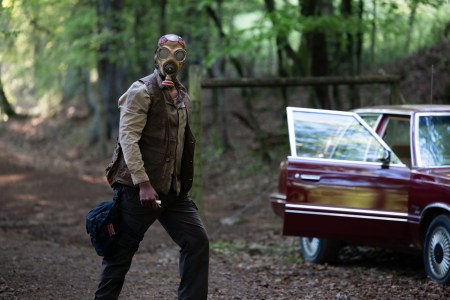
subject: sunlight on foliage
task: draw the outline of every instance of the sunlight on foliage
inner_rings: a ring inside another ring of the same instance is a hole
[[[279,69],[279,47],[293,51],[290,55],[284,54],[284,66],[288,74],[301,67],[289,58],[296,54],[304,66],[310,66],[309,52],[303,47],[308,34],[317,31],[325,32],[330,46],[346,49],[348,42],[345,35],[362,33],[362,62],[364,66],[389,63],[398,58],[428,46],[444,38],[445,29],[450,20],[450,3],[446,0],[391,0],[375,1],[371,0],[353,1],[353,13],[350,17],[341,13],[341,1],[331,1],[321,15],[308,16],[302,14],[298,1],[273,1],[275,9],[272,13],[267,10],[266,1],[259,0],[245,1],[222,1],[221,8],[217,1],[205,0],[194,3],[175,1],[166,10],[165,31],[182,33],[187,37],[190,60],[212,68],[222,61],[229,65],[226,70],[230,76],[234,76],[233,59],[245,66],[242,70],[245,76],[276,76]],[[0,23],[2,77],[10,102],[25,109],[37,106],[47,109],[54,105],[41,105],[39,101],[58,103],[55,99],[49,102],[48,97],[61,97],[60,102],[67,98],[67,87],[71,86],[70,95],[83,95],[87,93],[86,88],[81,85],[83,75],[97,69],[102,59],[117,64],[127,81],[119,81],[120,88],[125,89],[131,79],[149,72],[153,66],[153,52],[161,23],[154,17],[155,13],[146,1],[124,1],[122,10],[100,16],[96,7],[91,2],[71,0],[66,1],[52,0],[19,1],[3,0],[1,4]],[[213,12],[220,22],[222,34],[209,12]],[[358,2],[363,6],[363,13],[358,17]],[[75,85],[67,85],[76,72]],[[330,61],[334,53],[329,51]]]

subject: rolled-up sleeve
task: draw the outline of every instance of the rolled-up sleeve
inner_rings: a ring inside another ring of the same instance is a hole
[[[131,175],[134,184],[136,185],[142,182],[149,181],[148,176],[145,171],[144,164],[138,143],[141,137],[144,126],[145,127],[147,120],[149,106],[151,100],[146,87],[142,82],[135,82],[128,90],[125,94],[120,97],[119,102],[120,115],[119,134],[119,141],[123,150],[124,158]]]

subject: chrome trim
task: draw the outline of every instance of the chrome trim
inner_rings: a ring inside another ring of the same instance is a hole
[[[390,221],[403,222],[407,222],[407,219],[391,218],[383,217],[379,217],[364,215],[341,214],[333,213],[328,213],[310,212],[291,210],[285,210],[285,213],[304,214],[314,215],[331,216],[340,217],[353,218],[366,219],[379,220]]]
[[[321,177],[320,175],[305,174],[301,174],[300,177],[300,179],[310,181],[319,181]],[[298,177],[299,176],[295,177],[298,178]]]
[[[288,159],[297,161],[304,160],[310,161],[331,162],[335,162],[341,164],[348,164],[367,165],[382,166],[382,162],[365,162],[361,161],[343,160],[332,159],[324,158],[320,158],[302,157],[288,156]],[[409,169],[405,164],[401,163],[399,164],[395,164],[391,163],[390,166],[401,166]]]
[[[364,109],[359,109],[351,110],[354,112],[358,114],[377,114],[384,115],[388,114],[393,115],[412,116],[414,112],[413,112],[406,110],[400,110],[385,108],[381,108],[377,109],[377,108],[372,109],[368,109],[362,108]]]
[[[270,193],[270,198],[275,198],[286,201],[287,196],[285,194],[277,193],[272,193],[271,195]]]
[[[437,202],[439,203],[433,203],[423,208],[421,213],[420,216],[416,216],[419,218],[420,218],[420,222],[421,222],[424,216],[427,212],[427,211],[431,209],[436,208],[440,209],[445,210],[449,213],[450,213],[450,205],[443,203]]]
[[[450,205],[446,204],[447,203],[443,203],[437,202],[439,203],[433,203],[425,207],[423,211],[424,211],[430,208],[440,208],[448,210],[450,213]]]
[[[409,223],[411,224],[416,225],[420,224],[421,220],[421,217],[412,215],[413,216],[409,216]]]
[[[274,200],[271,199],[271,202],[274,203],[281,204],[285,204],[286,202],[286,201],[278,199]]]
[[[375,106],[363,107],[351,110],[358,113],[381,113],[385,115],[387,114],[406,115],[412,115],[419,112],[423,113],[444,112],[450,112],[450,105],[440,104],[405,104],[403,105],[379,105]]]
[[[285,208],[293,208],[311,210],[317,211],[321,210],[323,211],[344,212],[359,213],[363,214],[382,215],[388,216],[407,217],[408,213],[388,211],[384,211],[367,209],[345,208],[325,206],[308,205],[298,204],[287,203]]]

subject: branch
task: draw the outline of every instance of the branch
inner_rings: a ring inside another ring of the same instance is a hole
[[[34,29],[35,28],[38,32],[39,31],[43,32],[49,35],[52,35],[52,31],[47,28],[42,26],[39,24],[38,23],[36,19],[30,19],[30,23]]]
[[[292,86],[307,86],[330,85],[367,84],[396,84],[401,80],[400,76],[388,75],[384,76],[355,76],[351,77],[343,76],[308,77],[296,77],[274,78],[258,78],[216,79],[202,79],[202,88],[220,88],[243,87],[249,88],[250,87],[269,87]]]

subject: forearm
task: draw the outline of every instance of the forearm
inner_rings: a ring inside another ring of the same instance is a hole
[[[123,152],[124,158],[125,161],[129,170],[134,184],[137,185],[143,182],[148,182],[149,180],[148,176],[145,171],[144,165],[139,147],[137,143],[131,143],[125,138],[121,139],[119,138]]]

